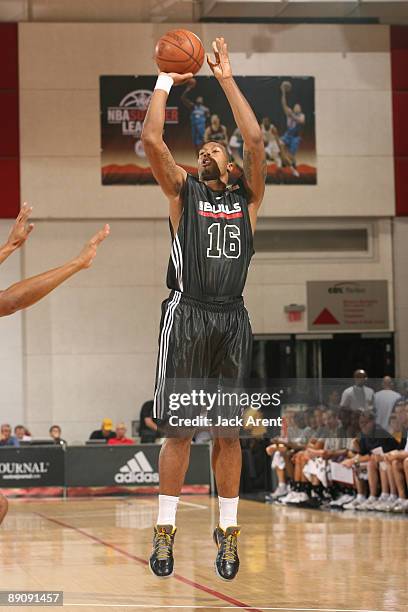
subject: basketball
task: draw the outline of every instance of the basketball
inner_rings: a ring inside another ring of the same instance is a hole
[[[155,60],[160,71],[169,73],[172,72],[182,74],[190,72],[194,74],[198,72],[202,66],[205,54],[201,40],[193,32],[183,29],[172,30],[163,35],[158,41],[155,48]]]

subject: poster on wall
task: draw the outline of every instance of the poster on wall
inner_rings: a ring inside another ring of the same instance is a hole
[[[314,77],[262,76],[238,77],[236,81],[255,113],[262,130],[267,161],[267,184],[315,185],[317,181],[315,126]],[[103,185],[155,184],[155,180],[145,155],[141,138],[142,126],[157,77],[153,76],[100,76],[101,145],[101,172]],[[219,141],[225,145],[234,164],[233,175],[239,176],[242,171],[243,157],[243,141],[226,98],[217,80],[213,77],[199,76],[189,81],[186,85],[173,88],[168,99],[165,119],[164,138],[177,162],[189,172],[195,175],[197,154],[204,142],[212,140]]]

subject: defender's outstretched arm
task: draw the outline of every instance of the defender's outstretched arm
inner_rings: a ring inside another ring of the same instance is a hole
[[[228,54],[227,45],[222,37],[216,39],[213,43],[213,49],[215,57],[215,63],[207,54],[207,61],[214,75],[219,82],[230,104],[237,126],[241,133],[244,143],[244,175],[250,195],[250,205],[253,210],[258,210],[264,196],[266,167],[264,144],[261,130],[254,113],[247,101],[239,89],[233,77]]]
[[[95,234],[82,250],[79,256],[62,266],[43,273],[31,278],[23,280],[14,284],[4,291],[0,291],[0,316],[6,316],[28,307],[37,302],[70,277],[81,270],[90,267],[95,256],[98,246],[109,234],[110,230],[109,225],[105,225],[104,229]]]

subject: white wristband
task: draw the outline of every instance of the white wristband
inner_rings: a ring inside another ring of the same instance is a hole
[[[157,79],[156,84],[154,89],[160,89],[166,91],[168,95],[174,82],[173,78],[167,74],[160,74]]]

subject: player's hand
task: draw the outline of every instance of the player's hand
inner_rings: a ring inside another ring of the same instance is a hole
[[[215,58],[215,62],[213,62],[209,54],[207,54],[207,62],[209,66],[217,80],[222,81],[227,79],[232,78],[232,71],[229,59],[227,47],[227,43],[225,42],[223,37],[215,39],[212,44],[214,54]]]
[[[106,239],[110,232],[110,227],[107,223],[104,228],[98,232],[88,241],[75,261],[78,265],[80,269],[85,269],[90,267],[96,255],[98,246],[100,245],[102,241]]]
[[[24,203],[16,220],[10,232],[7,240],[7,244],[14,249],[21,247],[27,239],[34,227],[34,224],[30,223],[27,223],[30,215],[32,211],[32,207],[28,206],[28,204]]]
[[[165,74],[169,76],[173,79],[173,82],[174,86],[185,84],[188,81],[193,78],[193,73],[186,73],[182,74],[174,73],[175,72],[168,73],[160,72],[160,74]]]

